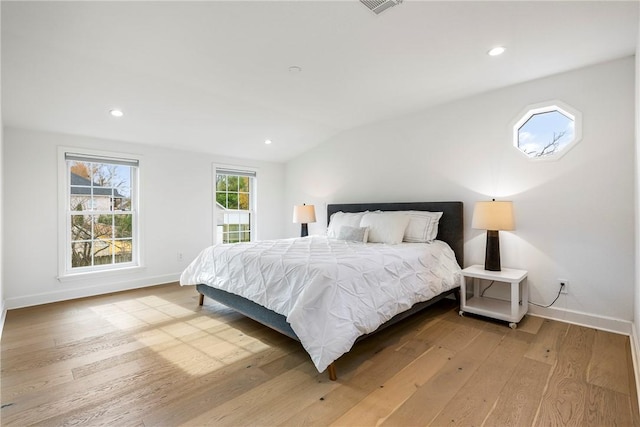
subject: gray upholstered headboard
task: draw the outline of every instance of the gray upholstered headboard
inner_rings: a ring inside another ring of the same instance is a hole
[[[464,268],[463,203],[459,202],[415,202],[393,203],[368,203],[346,204],[329,204],[327,207],[327,220],[328,222],[332,214],[339,211],[346,212],[356,212],[381,210],[382,211],[417,210],[437,212],[443,212],[442,218],[440,219],[437,238],[449,244],[455,253],[459,265]]]

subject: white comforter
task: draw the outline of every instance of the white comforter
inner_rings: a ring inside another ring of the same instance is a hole
[[[348,351],[359,336],[373,331],[396,314],[406,310],[416,303],[427,300],[447,290],[460,285],[462,275],[451,248],[443,242],[421,243],[406,243],[395,245],[358,243],[314,236],[310,237],[213,246],[203,250],[181,275],[180,284],[185,285],[204,284],[242,296],[285,316],[320,373],[324,371],[328,365]]]

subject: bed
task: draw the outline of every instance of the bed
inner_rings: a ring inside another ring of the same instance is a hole
[[[354,343],[403,319],[451,295],[459,298],[459,285],[462,278],[459,265],[463,265],[463,202],[411,202],[402,203],[331,204],[327,206],[327,218],[351,215],[361,212],[383,212],[387,217],[397,211],[443,212],[437,222],[437,240],[427,243],[403,243],[398,245],[372,244],[313,236],[303,238],[258,242],[244,246],[220,245],[205,249],[181,275],[181,285],[196,285],[202,306],[205,295],[303,344],[319,372],[327,370],[332,381],[337,379],[334,361],[349,350]],[[259,273],[244,271],[253,261],[268,265]],[[339,306],[342,301],[365,301],[359,309]],[[427,259],[435,261],[434,273],[421,270]],[[415,284],[426,280],[427,275],[434,278],[416,292]],[[240,291],[228,284],[236,279],[243,284]],[[283,293],[292,297],[282,298],[274,289],[287,287]],[[277,279],[270,279],[270,270],[278,269]],[[415,262],[412,257],[416,249],[421,253]],[[364,285],[365,292],[360,284],[352,287],[349,279]],[[329,313],[330,321],[317,317]],[[339,231],[355,230],[345,226]],[[372,311],[365,316],[360,313],[366,310]],[[331,336],[334,330],[339,332],[337,337]],[[350,270],[357,270],[352,279]],[[371,285],[380,279],[380,286]],[[234,279],[221,280],[226,275]],[[380,274],[392,274],[390,279]],[[383,301],[391,293],[389,302]]]

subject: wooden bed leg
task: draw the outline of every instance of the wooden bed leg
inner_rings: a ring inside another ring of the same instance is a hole
[[[454,291],[454,295],[455,299],[458,304],[458,306],[461,302],[460,292],[460,288],[459,288]]]
[[[205,295],[201,294],[199,296],[199,306],[203,306],[204,300],[204,296]]]
[[[336,369],[334,363],[331,363],[327,368],[329,376],[329,379],[332,381],[336,381],[337,379]]]

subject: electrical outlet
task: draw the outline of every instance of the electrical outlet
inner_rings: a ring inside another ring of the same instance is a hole
[[[560,293],[563,294],[568,294],[568,289],[569,283],[567,280],[563,279],[558,279],[558,286],[562,287],[561,288]]]
[[[183,261],[183,253],[181,252],[177,252],[177,261],[179,262]]]

